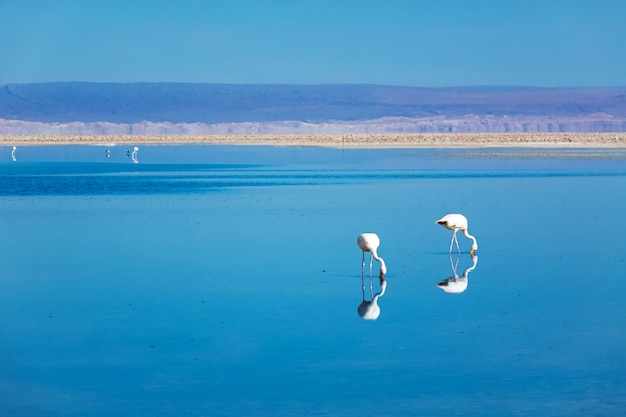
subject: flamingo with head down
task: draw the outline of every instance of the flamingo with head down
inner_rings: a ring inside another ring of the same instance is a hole
[[[441,225],[446,228],[453,231],[453,233],[450,244],[449,252],[452,253],[452,247],[455,242],[459,254],[461,253],[457,237],[456,236],[457,231],[461,230],[465,236],[473,241],[472,248],[471,246],[470,254],[474,254],[478,248],[476,238],[468,233],[468,220],[464,215],[460,214],[449,214],[436,221],[436,225],[437,224]]]
[[[379,276],[381,277],[387,273],[386,265],[383,259],[378,255],[377,251],[380,244],[380,240],[377,234],[373,233],[362,233],[357,238],[357,243],[362,251],[362,271],[364,270],[365,264],[365,252],[370,252],[370,276],[372,273],[372,269],[373,259],[375,259],[381,264]]]

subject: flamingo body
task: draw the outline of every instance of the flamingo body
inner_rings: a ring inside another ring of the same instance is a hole
[[[357,238],[357,243],[361,250],[363,254],[362,262],[363,268],[365,264],[365,252],[370,252],[371,256],[370,261],[370,273],[372,266],[372,258],[380,262],[381,265],[380,270],[380,276],[385,275],[387,272],[386,264],[382,258],[378,256],[377,251],[380,244],[380,240],[377,234],[373,233],[362,233]]]
[[[468,233],[468,220],[464,215],[455,213],[453,214],[449,214],[436,221],[436,223],[448,229],[453,231],[452,238],[450,244],[450,254],[452,250],[453,243],[457,243],[456,244],[457,249],[460,254],[460,250],[456,234],[459,230],[463,232],[465,236],[473,241],[472,247],[470,251],[472,254],[478,249],[478,245],[475,237]]]

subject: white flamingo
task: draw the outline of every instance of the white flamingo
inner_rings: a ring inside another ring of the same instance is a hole
[[[455,243],[459,254],[460,254],[460,249],[457,237],[456,236],[457,231],[461,230],[467,238],[470,238],[473,242],[470,252],[470,254],[474,254],[478,247],[475,237],[468,233],[468,223],[467,219],[464,215],[460,214],[449,214],[436,221],[436,225],[437,224],[441,225],[446,228],[453,231],[453,234],[450,243],[449,253],[453,252],[452,251],[453,242]]]
[[[16,161],[16,146],[14,146],[13,145],[12,150],[11,156],[13,161]]]
[[[138,163],[137,153],[138,153],[139,148],[135,146],[131,156],[132,160],[134,163]]]
[[[373,259],[375,259],[381,264],[379,277],[381,277],[387,273],[387,269],[384,260],[378,256],[377,251],[380,244],[380,240],[377,234],[373,233],[362,233],[357,238],[357,243],[362,251],[362,273],[364,273],[365,261],[365,252],[370,252],[370,276],[372,273],[372,269]]]

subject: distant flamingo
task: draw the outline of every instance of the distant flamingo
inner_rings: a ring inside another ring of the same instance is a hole
[[[16,161],[16,154],[15,156],[16,150],[16,146],[14,146],[13,145],[12,150],[11,156],[13,161]]]
[[[459,254],[460,254],[460,249],[457,237],[456,236],[457,231],[461,230],[467,238],[472,239],[473,243],[469,254],[474,254],[478,247],[477,241],[473,236],[468,233],[468,220],[464,215],[460,214],[449,214],[436,221],[437,224],[441,225],[446,228],[453,231],[452,238],[450,244],[449,253],[453,252],[452,251],[453,242],[455,243]]]
[[[381,277],[387,273],[387,269],[384,260],[377,255],[377,250],[380,245],[380,240],[377,234],[373,233],[362,233],[357,238],[357,243],[362,251],[362,272],[364,271],[365,263],[365,252],[370,252],[370,275],[372,274],[372,270],[373,258],[380,262],[381,266],[379,276]]]
[[[138,163],[138,160],[137,155],[139,148],[135,146],[131,156],[132,160],[134,163]]]

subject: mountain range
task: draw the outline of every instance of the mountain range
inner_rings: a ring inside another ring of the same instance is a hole
[[[312,85],[166,83],[112,83],[57,82],[53,83],[9,84],[0,87],[0,134],[111,134],[198,133],[328,133],[457,132],[626,131],[626,87],[570,88],[506,87],[465,87],[431,88],[354,84]]]

